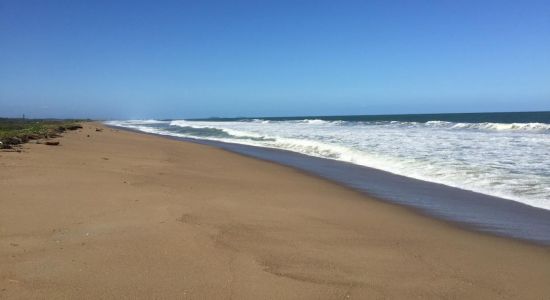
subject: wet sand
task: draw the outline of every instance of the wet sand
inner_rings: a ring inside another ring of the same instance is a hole
[[[84,130],[66,133],[59,146],[26,144],[22,153],[0,151],[0,298],[191,298],[239,299],[432,298],[506,298],[543,299],[550,296],[550,248],[468,231],[415,213],[408,209],[376,200],[322,179],[309,176],[290,168],[205,146],[148,135],[106,128],[101,132],[94,131],[98,124],[86,124]]]

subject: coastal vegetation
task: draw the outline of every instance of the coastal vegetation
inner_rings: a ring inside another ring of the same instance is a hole
[[[0,118],[0,148],[5,149],[10,149],[14,146],[28,142],[30,140],[38,140],[59,137],[61,133],[70,130],[76,130],[83,127],[79,124],[84,120],[62,119],[64,120],[54,119],[39,119],[7,118]]]

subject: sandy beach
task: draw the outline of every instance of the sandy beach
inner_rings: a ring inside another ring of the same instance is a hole
[[[96,123],[85,123],[84,129],[66,133],[60,140],[60,146],[26,143],[22,152],[0,152],[0,299],[84,298],[97,299],[153,298],[226,299],[348,299],[411,298],[550,299],[550,248],[473,232],[420,215],[408,209],[373,199],[349,189],[286,167],[246,157],[211,147],[109,128]]]

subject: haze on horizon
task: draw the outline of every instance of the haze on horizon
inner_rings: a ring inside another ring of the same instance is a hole
[[[110,119],[317,115],[376,114],[497,111],[550,111],[550,1],[377,1],[34,1],[0,0],[0,117],[65,117]]]

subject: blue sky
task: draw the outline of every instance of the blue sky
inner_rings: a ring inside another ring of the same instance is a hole
[[[0,116],[62,117],[119,118],[164,118],[365,114],[550,110],[550,1],[260,1],[53,1],[0,0]]]

